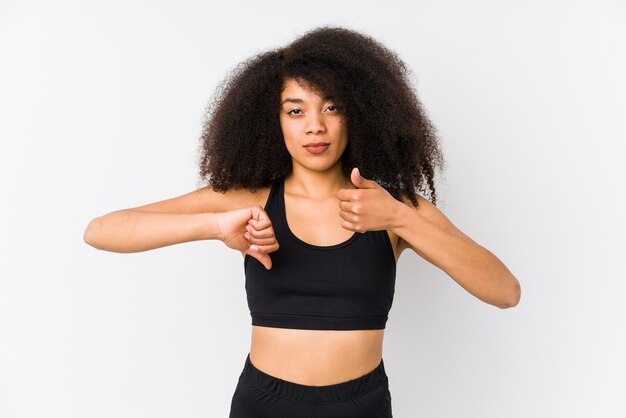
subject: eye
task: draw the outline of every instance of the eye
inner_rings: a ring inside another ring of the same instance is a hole
[[[292,114],[291,112],[297,111],[300,112],[302,111],[299,109],[293,109],[290,111],[286,113],[288,114]]]
[[[336,111],[338,110],[336,106],[332,105],[331,105],[327,107],[330,108],[334,108],[335,112]]]

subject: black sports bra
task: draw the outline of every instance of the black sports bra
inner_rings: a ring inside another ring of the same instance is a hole
[[[395,288],[396,264],[395,256],[386,230],[357,232],[344,242],[329,246],[317,246],[302,241],[290,230],[286,220],[284,197],[284,178],[276,181],[272,186],[264,209],[270,218],[279,246],[278,250],[269,254],[272,259],[272,267],[269,271],[256,259],[248,255],[244,257],[245,287],[253,325],[283,328],[333,330],[384,329],[393,300]]]

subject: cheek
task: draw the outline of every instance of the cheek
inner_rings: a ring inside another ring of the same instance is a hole
[[[341,139],[342,147],[345,149],[349,140],[348,138],[349,136],[347,127],[344,126],[341,131]]]
[[[291,142],[292,135],[290,130],[290,126],[289,125],[284,123],[281,120],[281,125],[280,125],[283,136],[286,143]]]
[[[298,128],[297,124],[293,121],[281,119],[281,131],[282,131],[285,138],[289,137],[290,138],[294,138]]]
[[[295,141],[296,136],[294,134],[289,128],[283,128],[282,131],[284,140],[287,145],[293,144]]]
[[[341,146],[341,150],[340,148],[339,153],[341,156],[344,152],[347,146],[347,140],[343,140],[345,141],[342,141]]]
[[[283,128],[282,130],[284,143],[289,153],[293,155],[293,154],[296,150],[297,144],[296,138],[292,132],[287,128]]]

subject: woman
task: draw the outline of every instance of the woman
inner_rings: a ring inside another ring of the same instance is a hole
[[[520,283],[497,257],[462,233],[436,207],[434,171],[444,165],[436,134],[409,83],[407,68],[397,55],[368,36],[344,28],[324,27],[310,31],[283,48],[259,54],[236,68],[215,97],[203,130],[200,175],[209,181],[207,186],[171,199],[106,214],[91,221],[85,233],[85,241],[96,248],[119,252],[136,252],[194,240],[218,239],[244,255],[246,291],[252,319],[252,343],[231,402],[230,417],[392,417],[391,398],[382,357],[383,332],[393,300],[396,261],[407,247],[441,269],[473,295],[500,308],[514,307],[520,299]],[[431,199],[415,194],[418,189]]]

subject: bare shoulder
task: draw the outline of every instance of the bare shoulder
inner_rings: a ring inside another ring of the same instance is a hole
[[[401,197],[403,202],[429,221],[446,230],[473,242],[470,238],[454,225],[446,215],[436,206],[427,199],[420,195],[416,195],[418,204],[416,207],[404,192],[401,192]],[[408,244],[401,237],[399,245],[408,246]]]
[[[231,188],[225,192],[215,191],[211,186],[206,186],[182,195],[136,207],[129,209],[150,212],[175,213],[192,213],[215,212],[223,212],[256,205],[264,206],[269,195],[270,187],[259,188],[255,191],[245,188]]]
[[[417,202],[417,206],[410,200],[406,192],[401,191],[400,194],[402,202],[413,209],[417,211],[422,215],[431,220],[435,220],[435,218],[443,216],[445,219],[445,216],[442,211],[438,208],[427,199],[420,195],[416,195]]]

